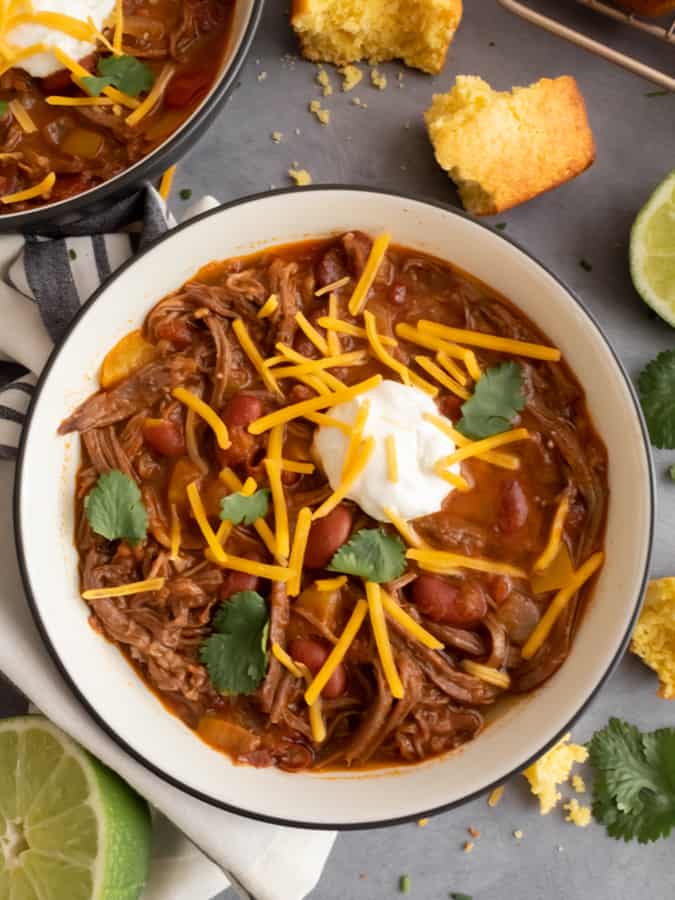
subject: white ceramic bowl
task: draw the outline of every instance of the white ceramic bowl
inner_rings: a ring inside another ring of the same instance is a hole
[[[632,386],[600,330],[576,298],[556,278],[513,243],[462,214],[441,206],[367,189],[315,188],[267,194],[227,205],[177,229],[120,270],[84,308],[42,376],[24,434],[15,498],[18,549],[27,591],[37,623],[64,675],[94,717],[122,747],[166,780],[211,803],[255,817],[287,824],[343,828],[392,823],[449,807],[486,790],[520,768],[565,731],[595,693],[623,652],[640,605],[650,555],[653,509],[652,473],[646,435]],[[78,595],[77,558],[73,542],[73,486],[79,455],[77,436],[57,437],[59,423],[76,405],[97,389],[97,372],[105,352],[128,331],[139,326],[152,304],[187,280],[202,264],[278,244],[357,228],[376,233],[388,227],[397,243],[434,254],[472,273],[516,303],[559,346],[586,391],[590,413],[609,450],[610,499],[606,543],[607,559],[565,665],[542,688],[520,700],[466,748],[440,759],[408,767],[341,774],[289,774],[276,770],[237,766],[199,740],[180,720],[170,715],[134,673],[117,649],[88,627],[86,605]]]

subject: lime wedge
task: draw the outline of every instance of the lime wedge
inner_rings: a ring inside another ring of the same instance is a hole
[[[672,171],[659,185],[639,213],[632,227],[630,241],[630,266],[633,283],[643,300],[671,325],[675,327],[675,171]]]
[[[150,849],[150,819],[147,804],[121,779],[41,716],[26,716],[0,720],[0,900],[138,900],[147,879]]]

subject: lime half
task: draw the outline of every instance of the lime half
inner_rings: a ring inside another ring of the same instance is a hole
[[[150,849],[150,818],[147,804],[122,780],[40,715],[0,720],[0,900],[138,900],[147,879]]]
[[[630,264],[632,280],[636,289],[644,301],[672,326],[675,326],[675,171],[672,171],[656,189],[638,215],[632,227],[630,241]]]

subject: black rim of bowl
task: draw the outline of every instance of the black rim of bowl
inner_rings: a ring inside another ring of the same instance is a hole
[[[73,217],[73,222],[79,221],[77,214],[94,208],[103,201],[128,195],[146,179],[164,170],[181,158],[206,131],[232,91],[254,39],[261,17],[265,0],[252,0],[251,13],[236,53],[215,84],[211,93],[183,125],[153,151],[117,176],[70,198],[23,212],[0,214],[0,233],[11,231],[38,231],[42,227],[52,227]]]
[[[647,429],[635,390],[626,370],[595,318],[585,307],[577,296],[564,282],[517,242],[455,207],[437,200],[390,190],[359,186],[326,184],[300,188],[289,188],[255,194],[226,203],[195,217],[171,230],[121,266],[92,296],[81,308],[70,324],[60,345],[53,350],[39,378],[23,428],[18,456],[14,493],[14,532],[21,576],[31,612],[49,653],[66,682],[91,716],[122,750],[169,784],[202,801],[229,812],[267,823],[299,828],[348,831],[393,826],[449,811],[487,793],[531,764],[568,732],[585,711],[617,666],[627,647],[640,610],[647,581],[653,546],[655,514],[655,489],[654,470]],[[195,223],[230,209],[270,197],[295,193],[310,193],[323,191],[346,191],[384,195],[437,208],[448,214],[466,219],[513,245],[532,262],[547,272],[581,310],[595,329],[610,353],[626,385],[640,426],[649,482],[649,527],[646,557],[633,612],[624,636],[604,672],[577,711],[551,739],[535,749],[527,759],[491,783],[460,799],[395,817],[365,822],[310,822],[267,815],[226,803],[189,786],[165,772],[128,743],[107,724],[71,677],[50,639],[34,597],[22,537],[21,485],[24,477],[24,458],[34,415],[42,390],[57,357],[66,350],[69,338],[79,321],[118,277],[138,260],[180,231]]]

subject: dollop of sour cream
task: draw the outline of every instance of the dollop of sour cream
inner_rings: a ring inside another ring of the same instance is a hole
[[[456,448],[454,442],[434,425],[423,418],[425,413],[438,416],[438,409],[430,396],[415,387],[388,380],[384,380],[374,388],[350,401],[326,410],[331,416],[351,425],[355,422],[359,408],[369,401],[369,410],[363,431],[363,438],[374,437],[374,449],[365,468],[346,496],[357,503],[366,514],[379,521],[389,521],[384,508],[393,508],[403,519],[410,520],[439,511],[444,499],[454,488],[434,472],[434,465],[442,458],[454,452]],[[349,442],[349,434],[335,427],[319,426],[314,439],[315,453],[327,476],[332,488],[336,489],[342,480],[342,472]],[[389,479],[386,446],[387,435],[393,435],[396,451],[398,477],[395,483]],[[449,469],[459,475],[459,463]]]
[[[79,40],[65,33],[41,24],[27,23],[16,26],[4,35],[7,44],[16,49],[26,48],[34,44],[41,43],[48,47],[57,47],[77,62],[90,54],[96,49],[95,43]],[[49,12],[67,15],[85,23],[90,16],[99,32],[114,9],[115,0],[32,0],[32,13]],[[62,65],[51,52],[42,52],[17,61],[17,68],[22,68],[34,77],[45,77],[63,69]]]

